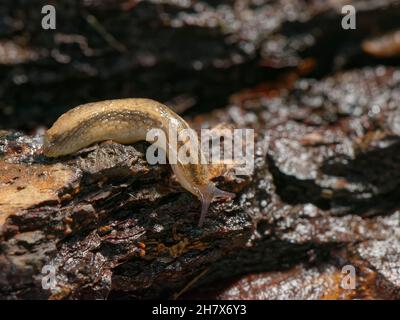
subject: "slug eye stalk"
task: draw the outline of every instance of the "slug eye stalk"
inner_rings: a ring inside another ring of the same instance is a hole
[[[198,225],[201,228],[203,224],[210,205],[212,201],[219,198],[226,199],[231,199],[235,197],[235,194],[221,190],[216,187],[214,183],[211,182],[207,184],[205,188],[200,189],[201,199],[200,197],[201,205],[201,213]]]

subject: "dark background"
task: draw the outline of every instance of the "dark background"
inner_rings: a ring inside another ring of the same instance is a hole
[[[339,70],[382,63],[390,65],[399,63],[397,58],[381,59],[366,55],[360,47],[363,40],[394,29],[399,25],[400,7],[397,1],[351,1],[357,8],[357,30],[345,30],[341,28],[341,1],[311,1],[297,0],[275,1],[216,0],[200,1],[175,1],[97,0],[73,1],[3,0],[0,4],[0,127],[29,130],[42,126],[48,126],[62,113],[72,107],[87,102],[105,99],[129,97],[150,97],[166,103],[180,113],[189,116],[225,106],[233,93],[269,81],[274,81],[291,70],[301,71],[303,75],[319,78]],[[42,14],[41,9],[46,3],[56,6],[56,30],[43,30],[41,26]]]

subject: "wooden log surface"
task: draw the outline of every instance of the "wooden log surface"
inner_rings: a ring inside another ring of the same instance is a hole
[[[400,278],[399,170],[399,113],[397,105],[399,95],[400,69],[385,67],[375,67],[340,73],[322,80],[300,79],[288,88],[283,86],[272,96],[267,89],[262,96],[259,90],[246,90],[232,97],[228,107],[192,119],[193,127],[225,123],[238,127],[252,127],[256,130],[255,171],[251,177],[235,177],[232,172],[216,179],[221,187],[238,193],[236,199],[213,204],[203,228],[197,228],[200,202],[178,185],[168,165],[149,166],[145,160],[146,145],[142,143],[124,146],[111,142],[104,142],[68,157],[52,160],[41,156],[41,135],[29,136],[13,131],[2,131],[0,142],[0,208],[1,216],[0,293],[2,298],[119,298],[200,297],[204,294],[222,298],[399,298]],[[342,268],[345,264],[355,266],[358,285],[353,290],[341,288]],[[56,286],[48,291],[42,288],[42,269],[46,264],[55,267]]]
[[[0,5],[0,299],[137,299],[152,298],[285,299],[400,299],[400,293],[400,152],[400,80],[399,57],[386,55],[397,51],[396,42],[386,44],[380,53],[379,36],[398,31],[399,0],[348,0],[357,10],[357,27],[354,31],[341,28],[341,1],[195,1],[75,1],[57,0],[57,31],[41,29],[41,0],[25,1],[3,0]],[[194,128],[226,126],[255,129],[255,170],[251,176],[237,176],[231,171],[214,179],[221,188],[238,194],[234,200],[214,202],[202,229],[197,227],[201,203],[177,183],[169,165],[149,165],[145,158],[146,144],[122,145],[109,141],[97,144],[68,157],[48,160],[41,152],[43,130],[71,106],[104,99],[141,96],[161,100],[186,119]],[[346,287],[344,280],[349,266],[355,270],[355,287]]]

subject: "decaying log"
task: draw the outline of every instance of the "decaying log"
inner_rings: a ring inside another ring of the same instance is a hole
[[[399,195],[400,171],[400,115],[398,106],[400,94],[400,68],[375,67],[343,72],[321,80],[301,79],[294,82],[242,91],[233,96],[228,107],[193,118],[193,127],[214,126],[223,123],[242,128],[254,128],[256,133],[255,170],[251,177],[234,176],[231,172],[217,179],[221,188],[238,193],[236,199],[214,203],[203,228],[198,228],[199,202],[177,184],[168,165],[148,165],[145,159],[146,143],[127,146],[105,142],[83,150],[79,154],[54,160],[44,158],[41,154],[41,136],[29,136],[13,131],[2,131],[0,139],[0,271],[0,298],[121,298],[192,297],[247,298],[400,298],[400,199]],[[342,287],[342,268],[347,264],[356,268],[356,287],[350,290]],[[53,266],[55,271],[55,287],[42,289],[43,266]]]

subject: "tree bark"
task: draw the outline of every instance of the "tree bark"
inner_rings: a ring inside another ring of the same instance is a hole
[[[30,1],[23,6],[6,0],[0,6],[0,51],[0,141],[0,299],[128,299],[162,298],[271,299],[400,299],[400,293],[400,140],[400,71],[397,57],[380,58],[362,49],[365,40],[398,28],[399,1],[351,1],[357,10],[357,30],[341,29],[341,7],[334,1],[278,1],[249,5],[249,1],[236,0],[191,2],[186,6],[181,1],[57,1],[57,31],[41,30],[40,1]],[[194,128],[224,126],[255,129],[255,170],[251,176],[235,176],[233,170],[214,179],[222,189],[237,193],[234,200],[213,202],[203,228],[197,228],[201,203],[177,183],[169,165],[149,165],[145,159],[146,144],[122,145],[109,141],[97,144],[68,157],[49,159],[42,155],[41,131],[71,106],[103,99],[139,96],[160,100],[185,117]],[[352,269],[355,275],[354,287],[350,277]]]
[[[106,142],[84,150],[76,155],[50,161],[42,156],[40,138],[9,131],[2,133],[1,142],[0,179],[1,245],[0,268],[1,294],[3,298],[131,298],[180,297],[191,287],[213,287],[221,280],[252,272],[262,272],[266,297],[345,298],[354,297],[399,298],[399,190],[399,110],[393,103],[399,93],[399,69],[377,67],[341,73],[319,81],[302,79],[294,83],[291,90],[282,87],[278,96],[269,97],[270,91],[247,90],[233,97],[229,107],[193,119],[192,126],[226,124],[238,127],[252,127],[256,131],[255,170],[251,177],[235,177],[232,172],[216,179],[222,188],[237,193],[237,199],[214,203],[203,228],[198,228],[199,202],[177,184],[168,165],[149,166],[145,160],[145,143],[127,146]],[[350,264],[356,269],[358,285],[353,291],[341,288],[341,267]],[[42,290],[44,265],[54,267],[56,284],[52,290]],[[285,282],[302,283],[285,296]],[[215,297],[242,297],[230,294],[220,288]],[[253,297],[254,290],[243,297]],[[303,277],[311,277],[311,281],[302,281]]]

